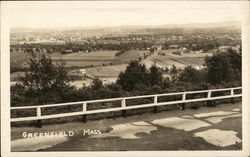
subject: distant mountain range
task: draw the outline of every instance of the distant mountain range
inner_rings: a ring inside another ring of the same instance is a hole
[[[187,30],[209,28],[214,28],[235,29],[240,29],[242,24],[238,21],[226,21],[226,22],[206,23],[199,23],[179,24],[172,24],[162,25],[154,26],[156,25],[146,26],[136,26],[132,25],[120,26],[101,26],[85,27],[81,27],[53,28],[23,28],[25,27],[14,28],[10,29],[11,33],[33,33],[38,32],[42,33],[43,32],[54,32],[69,31],[71,32],[78,31],[82,33],[90,34],[94,34],[99,33],[97,34],[116,33],[135,33],[146,32],[156,30],[160,31],[158,30],[175,29],[183,29]]]
[[[192,23],[186,24],[170,25],[165,25],[162,27],[166,26],[164,27],[173,27],[171,28],[175,27],[192,28],[214,28],[223,27],[238,28],[238,29],[241,28],[241,22],[239,21],[225,21],[227,22],[223,22],[207,23]]]

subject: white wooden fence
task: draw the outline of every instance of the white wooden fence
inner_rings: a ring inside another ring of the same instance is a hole
[[[58,118],[72,116],[83,115],[106,112],[117,111],[142,108],[150,107],[167,105],[176,104],[180,104],[194,102],[206,101],[222,99],[238,97],[242,97],[242,92],[239,93],[241,94],[235,94],[235,90],[242,90],[242,87],[236,87],[236,88],[214,89],[210,90],[192,91],[173,93],[158,94],[152,95],[136,96],[130,97],[126,97],[107,99],[93,100],[87,101],[75,102],[56,104],[43,105],[31,106],[11,107],[10,109],[13,110],[28,109],[26,110],[32,109],[36,109],[37,114],[36,115],[36,116],[29,117],[11,118],[11,122],[25,121],[36,120],[40,120],[54,118]],[[42,115],[41,110],[42,108],[53,107],[67,106],[74,105],[80,105],[78,104],[82,105],[82,111],[76,112],[65,113],[48,115]],[[121,106],[119,107],[103,109],[91,110],[87,110],[87,106],[91,103],[106,102],[111,102],[114,101],[121,101]],[[141,104],[137,105],[129,106],[126,105],[126,100],[136,99],[140,99],[141,98],[153,98],[154,102],[150,104]],[[182,98],[183,99],[179,100],[162,102],[158,102],[158,98],[160,97],[169,96],[176,96],[181,94]],[[202,98],[186,99],[186,96],[190,94],[198,94],[205,93],[206,93],[208,97]],[[212,96],[212,93],[216,92],[220,92],[221,91],[228,92],[228,95],[216,96]]]

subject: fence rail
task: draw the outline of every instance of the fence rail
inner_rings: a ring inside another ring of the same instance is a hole
[[[207,101],[214,100],[231,98],[240,97],[242,96],[242,91],[238,94],[235,93],[235,90],[242,90],[242,87],[238,87],[234,88],[214,89],[209,90],[193,91],[180,92],[174,93],[168,93],[160,94],[148,95],[138,96],[126,97],[116,98],[106,99],[94,100],[75,102],[56,104],[30,106],[11,107],[10,110],[31,109],[36,109],[36,116],[28,117],[11,118],[11,122],[28,121],[35,120],[39,120],[55,118],[59,118],[71,116],[84,115],[96,113],[99,113],[115,111],[125,111],[131,109],[145,108],[148,107],[160,106],[176,104],[183,104],[193,102]],[[41,109],[43,108],[54,107],[66,106],[70,106],[72,105],[82,105],[82,111],[65,113],[56,114],[48,115],[42,115]],[[121,104],[120,107],[108,108],[104,109],[88,110],[87,107],[90,103],[107,102],[111,102],[114,101],[120,101]],[[149,104],[142,104],[130,106],[127,106],[126,101],[127,100],[135,99],[139,99],[142,98],[153,98],[153,103]],[[177,95],[181,95],[182,99],[173,101],[158,102],[158,98],[160,97],[169,96],[175,96]],[[208,95],[204,98],[202,98],[186,99],[187,95],[192,94],[202,94],[200,93],[205,93]],[[212,96],[213,93],[218,92],[223,92],[221,91],[228,92],[228,95],[226,95]]]

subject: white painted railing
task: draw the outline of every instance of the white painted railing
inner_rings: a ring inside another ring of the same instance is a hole
[[[36,109],[37,113],[36,116],[30,117],[11,118],[11,122],[26,121],[34,120],[38,120],[54,118],[66,117],[70,116],[85,115],[89,114],[106,112],[117,111],[142,108],[157,106],[169,105],[174,104],[180,104],[194,102],[205,101],[223,99],[229,98],[240,97],[242,96],[242,92],[239,94],[235,94],[234,90],[242,90],[242,87],[236,87],[236,88],[214,89],[210,90],[192,91],[173,93],[158,94],[152,95],[137,96],[127,97],[115,98],[107,99],[93,100],[87,101],[75,102],[56,104],[43,105],[31,106],[11,107],[11,110],[30,109]],[[82,111],[66,113],[57,114],[49,115],[42,115],[41,110],[42,108],[55,107],[65,106],[76,105],[80,105],[82,104]],[[92,103],[103,102],[111,102],[114,101],[118,101],[122,102],[120,107],[101,109],[93,110],[87,110],[87,108],[88,104]],[[149,104],[144,104],[129,106],[126,105],[126,100],[136,99],[140,99],[141,98],[153,98],[153,103]],[[181,95],[183,99],[179,100],[162,102],[158,102],[158,98],[160,97],[169,96],[175,96],[177,95]],[[197,94],[199,93],[207,93],[207,97],[204,98],[186,99],[187,94]],[[214,92],[218,92],[221,91],[225,91],[229,92],[229,95],[217,96],[212,96],[213,91]]]

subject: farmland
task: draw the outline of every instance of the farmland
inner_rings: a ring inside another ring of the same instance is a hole
[[[10,53],[10,59],[11,57],[10,61],[10,65],[13,67],[21,67],[21,68],[26,66],[26,62],[27,62],[30,56],[29,54],[25,53],[22,51],[14,51]]]
[[[72,75],[76,76],[74,82],[71,82],[71,85],[75,85],[78,88],[82,87],[83,83],[87,86],[91,85],[92,79],[97,77],[102,80],[102,81],[104,84],[108,84],[116,81],[120,72],[125,71],[126,68],[128,64],[120,64],[118,65],[99,66],[94,67],[86,68],[86,74],[87,78],[82,75],[80,71],[81,70],[76,69],[74,70],[70,70],[69,74]]]
[[[80,66],[81,67],[88,66],[107,65],[112,64],[116,62],[118,62],[119,61],[114,59],[116,58],[114,58],[117,51],[93,51],[95,52],[83,53],[84,52],[77,53],[65,54],[57,53],[53,53],[50,55],[52,59],[55,63],[58,62],[62,61],[61,60],[65,61],[67,67],[71,67],[72,66],[76,67]]]
[[[86,80],[81,80],[70,82],[70,85],[74,86],[78,89],[83,87],[83,85],[87,86],[91,85],[92,81],[91,79],[84,79]]]
[[[124,53],[118,56],[116,56],[116,59],[122,61],[124,63],[128,63],[133,60],[135,60],[141,57],[141,58],[145,55],[143,54],[147,54],[149,52],[147,51],[131,50],[132,51],[127,51]]]
[[[54,62],[55,63],[57,63],[63,61],[66,63],[66,67],[86,67],[102,65],[107,65],[118,64],[127,63],[133,60],[143,56],[144,53],[148,53],[146,51],[142,51],[130,50],[132,51],[127,51],[124,53],[118,56],[114,55],[119,51],[100,51],[84,52],[65,54],[63,54],[59,52],[55,52],[48,54]],[[11,52],[11,65],[17,67],[25,67],[27,62],[29,58],[30,57],[28,53],[26,53],[19,51],[13,51],[15,52]]]
[[[65,62],[67,67],[72,67],[70,66],[79,67],[86,67],[102,65],[107,65],[118,64],[127,63],[133,60],[143,56],[143,53],[146,53],[146,51],[127,51],[124,53],[118,56],[114,55],[119,51],[94,51],[88,53],[84,52],[67,54],[55,53],[53,53],[50,55],[53,61],[56,62],[60,62],[60,60],[66,61]]]
[[[55,60],[57,59],[68,60],[112,60],[114,58],[117,51],[95,51],[91,52],[84,52],[74,53],[66,54],[58,53],[54,53],[50,54],[51,58]]]
[[[198,53],[198,54],[190,52],[182,55],[178,55],[171,53],[175,50],[161,50],[157,51],[153,54],[144,59],[143,59],[145,54],[148,54],[148,51],[130,50],[132,51],[126,51],[120,55],[116,56],[117,51],[98,51],[74,53],[67,54],[63,54],[58,52],[49,54],[54,63],[60,62],[61,60],[65,62],[67,67],[74,67],[68,73],[75,76],[74,80],[79,82],[72,83],[72,85],[82,86],[82,82],[89,86],[91,82],[90,80],[83,82],[83,77],[79,70],[83,68],[86,70],[86,74],[88,78],[93,78],[97,77],[103,80],[103,82],[114,82],[117,78],[120,73],[125,70],[129,62],[133,60],[141,58],[141,63],[146,65],[148,69],[155,63],[158,67],[163,68],[169,68],[173,65],[180,69],[184,69],[188,65],[196,67],[200,67],[203,65],[205,56],[212,55],[207,53]],[[25,67],[29,57],[28,53],[18,52],[11,52],[11,65],[18,67]],[[25,75],[21,72],[16,72],[11,74],[11,81],[19,81],[19,77]]]
[[[117,77],[121,71],[125,71],[125,70],[127,66],[127,64],[121,64],[119,65],[103,66],[95,67],[91,68],[87,68],[86,71],[87,75],[91,75],[97,77]]]
[[[175,65],[177,68],[182,69],[186,67],[184,66],[190,65],[196,67],[200,67],[202,66],[204,62],[204,59],[207,55],[210,56],[213,54],[203,53],[198,53],[200,54],[192,53],[184,53],[183,55],[179,55],[173,54],[169,52],[163,51],[161,51],[156,54],[150,56],[146,59],[141,62],[146,65],[147,69],[148,68],[153,64],[155,63],[158,67],[163,68],[167,67],[169,68],[173,65]],[[164,56],[159,54],[163,54],[164,52]]]

